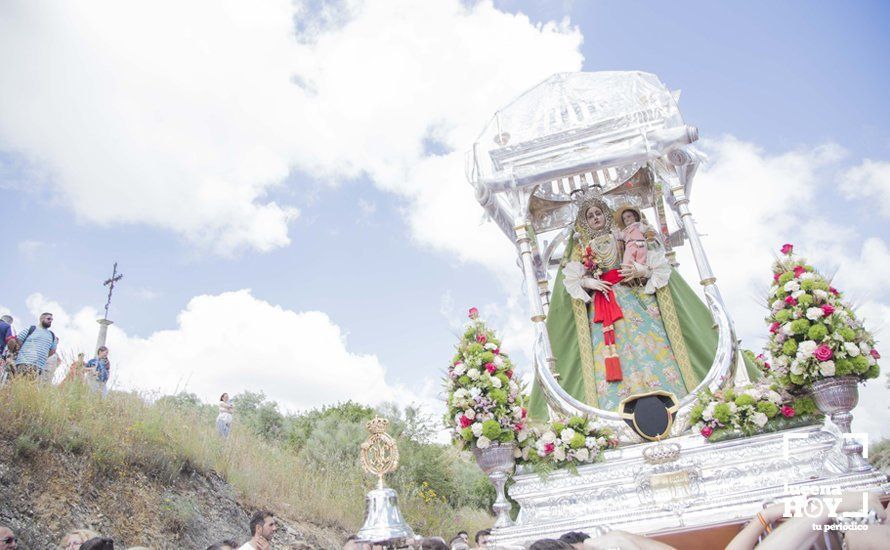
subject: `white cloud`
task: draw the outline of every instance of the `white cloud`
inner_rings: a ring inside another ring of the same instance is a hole
[[[110,326],[107,340],[113,365],[112,387],[170,393],[185,389],[212,403],[222,392],[263,391],[272,399],[291,410],[320,406],[350,399],[371,404],[414,397],[424,404],[432,399],[425,393],[413,392],[387,379],[386,370],[376,356],[351,352],[343,331],[325,314],[317,311],[299,312],[287,310],[254,297],[248,289],[220,294],[193,297],[178,317],[176,329],[158,331],[145,338],[129,336],[115,325]],[[54,312],[53,329],[60,338],[60,353],[64,359],[71,359],[78,351],[90,351],[96,343],[98,311],[84,307],[72,315],[58,303],[37,293],[27,298],[27,308],[34,317],[42,311]],[[431,388],[428,381],[425,392]]]
[[[380,187],[413,199],[412,215],[422,218],[443,186],[463,192],[448,194],[453,220],[438,215],[420,238],[446,247],[439,233],[453,228],[467,235],[464,210],[473,202],[463,176],[461,155],[447,155],[447,169],[437,173],[420,166],[428,161],[438,166],[439,158],[423,153],[430,140],[447,149],[465,147],[500,103],[553,72],[580,68],[580,33],[564,24],[533,25],[526,16],[502,13],[485,1],[468,7],[458,0],[350,2],[323,8],[320,15],[284,0],[247,4],[235,2],[162,2],[127,4],[109,1],[85,4],[5,6],[0,29],[0,146],[50,169],[52,182],[79,217],[94,223],[135,222],[171,229],[194,243],[225,254],[244,247],[265,250],[289,244],[287,225],[297,214],[296,209],[276,203],[266,195],[295,168],[331,182],[368,173]],[[423,224],[412,217],[413,228]]]
[[[875,199],[877,209],[868,208],[868,212],[877,212],[885,218],[890,218],[890,162],[873,161],[866,158],[860,165],[849,170],[841,180],[841,189],[852,198],[860,198]]]

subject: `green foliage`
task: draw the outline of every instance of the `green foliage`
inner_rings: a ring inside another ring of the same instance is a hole
[[[501,429],[500,425],[497,421],[493,420],[490,420],[483,422],[482,435],[492,440],[497,440],[501,434]]]

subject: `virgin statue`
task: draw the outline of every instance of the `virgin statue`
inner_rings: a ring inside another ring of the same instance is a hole
[[[679,399],[691,392],[707,374],[716,353],[717,334],[707,307],[667,261],[664,248],[644,221],[639,210],[627,207],[619,210],[617,219],[608,204],[598,196],[590,196],[581,203],[576,219],[574,236],[570,238],[554,285],[547,323],[560,385],[575,398],[595,407],[615,411],[622,400],[633,395],[659,390],[671,392]],[[540,389],[536,384],[532,392],[531,415],[538,418],[546,418],[546,402]],[[629,244],[627,227],[642,220],[647,239],[633,241],[634,252],[625,254],[624,250]]]

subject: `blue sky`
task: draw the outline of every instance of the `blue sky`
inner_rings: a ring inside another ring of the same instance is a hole
[[[472,13],[453,17],[473,32],[472,20],[499,21],[489,43],[484,32],[475,44],[449,47],[448,32],[415,60],[424,72],[413,77],[410,57],[402,58],[405,82],[431,78],[425,68],[452,52],[475,51],[466,61],[479,74],[510,70],[517,75],[494,82],[479,115],[454,122],[448,116],[462,112],[459,92],[438,97],[423,87],[424,97],[454,105],[438,110],[405,99],[378,105],[393,112],[394,125],[343,125],[327,150],[313,149],[311,132],[324,132],[326,127],[299,124],[276,127],[273,107],[257,135],[294,132],[293,143],[268,143],[276,169],[242,177],[238,185],[263,184],[246,201],[286,205],[300,212],[287,226],[288,244],[269,236],[269,250],[243,243],[223,252],[192,235],[211,223],[214,242],[235,230],[219,219],[264,216],[225,205],[201,222],[200,201],[171,221],[155,203],[188,205],[191,180],[153,181],[145,172],[163,175],[166,159],[146,144],[146,156],[114,156],[115,131],[108,130],[108,154],[81,162],[64,151],[78,148],[78,136],[100,135],[107,120],[79,121],[77,109],[90,103],[55,90],[39,108],[33,136],[28,122],[0,124],[0,213],[7,228],[6,275],[0,305],[27,319],[30,310],[51,300],[71,315],[69,343],[88,333],[91,326],[72,320],[88,308],[101,309],[106,294],[100,285],[116,259],[125,273],[110,314],[127,339],[150,341],[154,332],[179,330],[177,317],[194,297],[251,288],[253,298],[292,312],[322,311],[342,332],[349,355],[375,357],[394,395],[433,395],[430,386],[452,351],[454,328],[469,305],[486,306],[501,329],[520,326],[524,314],[513,265],[473,260],[486,253],[461,254],[459,246],[424,234],[427,201],[413,190],[440,184],[417,176],[435,171],[436,154],[455,153],[448,162],[455,165],[494,109],[551,72],[576,66],[580,52],[584,70],[641,70],[656,73],[670,88],[682,90],[681,107],[687,121],[699,127],[714,165],[711,179],[701,178],[692,201],[721,174],[744,194],[750,173],[734,173],[751,162],[767,171],[750,192],[768,195],[788,177],[814,178],[812,207],[793,224],[776,223],[775,231],[760,226],[747,246],[759,256],[732,256],[738,243],[719,241],[721,233],[704,225],[709,247],[723,252],[715,268],[752,272],[753,277],[728,277],[744,335],[759,322],[750,287],[775,245],[793,239],[824,244],[824,236],[807,220],[828,220],[847,232],[824,248],[840,247],[854,260],[876,256],[858,248],[869,239],[880,249],[889,224],[879,205],[886,202],[890,135],[887,130],[888,38],[884,30],[890,9],[881,2],[750,2],[733,4],[708,2],[495,2],[494,7],[464,2]],[[52,52],[65,46],[38,42],[60,13],[29,13],[25,4],[0,8],[0,25],[26,22],[39,31],[0,39],[2,57],[36,51],[29,67],[0,76],[0,87],[15,90],[20,79],[41,97],[47,87],[71,88],[87,96],[95,92],[76,70],[41,79],[30,74],[58,71]],[[97,75],[107,68],[111,84],[99,92],[110,112],[138,113],[168,101],[162,112],[176,114],[181,96],[165,97],[166,87],[148,99],[114,95],[119,78],[122,90],[141,75],[139,67],[116,68],[113,59],[96,61]],[[325,49],[327,35],[344,49],[368,39],[351,19],[387,32],[385,14],[345,11],[340,21],[322,27],[313,53],[333,64],[339,48]],[[456,218],[467,233],[488,232],[484,243],[497,242],[471,207],[471,187],[461,180],[447,191],[458,195],[459,212],[438,212],[442,219]],[[424,156],[423,141],[379,145],[383,153],[375,159],[377,143],[398,140],[402,119],[429,117],[425,131],[444,144]],[[224,318],[258,328],[272,340],[289,338],[264,324],[287,321],[224,308]],[[890,296],[853,281],[878,326],[885,323]],[[156,134],[133,122],[132,143],[178,140],[175,124]],[[221,357],[253,355],[255,345],[237,337],[223,338]],[[880,164],[863,175],[871,191],[858,195],[847,174],[868,159]],[[295,408],[318,403],[289,398],[271,377],[255,386]],[[697,206],[743,223],[749,211],[718,201]],[[457,62],[433,73],[448,90],[464,77]],[[31,113],[28,96],[7,92],[5,117],[17,109]],[[439,16],[405,2],[398,9],[426,24]],[[373,79],[355,83],[351,93],[362,95],[368,87],[384,96],[393,95]],[[74,14],[116,27],[114,9],[105,14]],[[411,34],[393,31],[393,41],[407,40],[397,51],[412,56]],[[214,79],[203,92],[227,98],[229,90]],[[287,363],[271,368],[248,360],[240,371],[288,369]],[[526,44],[513,51],[500,38],[512,32]],[[467,78],[467,109],[482,86]],[[168,383],[142,376],[140,384],[171,391]],[[96,45],[120,35],[110,30],[95,35]],[[211,29],[203,56],[216,57]],[[321,79],[322,70],[301,59],[301,66]],[[202,177],[201,167],[168,172]],[[80,43],[94,38],[85,30],[69,39]],[[168,54],[145,42],[146,56]],[[837,255],[824,259],[833,268],[847,261]],[[353,156],[336,149],[367,145]],[[213,178],[244,167],[219,167]],[[225,131],[238,132],[237,122],[223,121]],[[499,13],[529,15],[532,24]],[[78,61],[89,75],[92,55]],[[521,348],[523,334],[505,334]],[[549,31],[534,26],[566,20]],[[430,213],[430,227],[447,223]],[[182,17],[204,18],[199,7]],[[805,190],[811,183],[799,179],[793,188]],[[340,154],[349,168],[333,168]],[[206,385],[195,387],[209,396],[217,393]],[[212,369],[211,364],[173,369]],[[197,229],[183,221],[195,214]],[[145,79],[157,75],[148,63]],[[296,15],[314,21],[319,14]],[[769,221],[785,216],[776,210]]]

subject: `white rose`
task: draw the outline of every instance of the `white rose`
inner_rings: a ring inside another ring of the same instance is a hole
[[[494,388],[501,388],[502,386],[502,382],[499,378],[495,377],[491,377],[491,383]]]
[[[848,355],[848,356],[853,357],[860,355],[860,351],[859,347],[855,344],[851,342],[844,342],[844,348]]]
[[[798,290],[798,291],[792,293],[791,296],[796,299],[805,294],[806,294],[806,292],[802,290]]]
[[[865,355],[869,355],[870,353],[871,347],[865,342],[860,342],[859,344],[859,348],[862,354]]]
[[[791,374],[797,374],[799,375],[804,373],[803,363],[796,359],[792,363],[790,369]]]
[[[503,367],[504,363],[504,362],[500,355],[496,355],[493,361],[493,364],[499,368]]]
[[[798,357],[805,358],[812,356],[818,346],[815,341],[808,340],[799,344],[797,354]]]
[[[806,313],[806,317],[811,320],[817,320],[825,315],[821,308],[812,307],[807,309]]]
[[[517,433],[517,441],[521,443],[525,441],[529,436],[528,430],[524,428]]]
[[[476,368],[472,368],[467,371],[467,376],[472,380],[476,380],[478,379],[480,375],[480,371]]]
[[[707,406],[704,410],[702,414],[703,419],[708,421],[713,419],[714,410],[716,403],[712,401]]]
[[[791,322],[789,322],[782,325],[781,330],[785,335],[790,336],[794,334],[794,332],[791,326]]]
[[[815,274],[811,272],[803,272],[805,273],[801,274],[799,278],[801,281],[806,280],[811,280],[815,278]]]
[[[471,420],[475,419],[476,415],[475,409],[469,408],[464,412],[464,416]]]
[[[819,289],[813,291],[814,296],[818,301],[823,302],[828,300],[828,294],[826,291]]]
[[[743,393],[748,395],[752,397],[755,401],[759,401],[760,400],[762,396],[760,390],[756,388],[752,388],[745,390]]]
[[[565,450],[563,447],[557,447],[554,451],[552,456],[553,456],[556,461],[564,461],[566,457]]]
[[[836,371],[835,364],[833,360],[821,362],[819,364],[819,371],[822,376],[834,376]]]
[[[470,426],[471,428],[472,433],[477,437],[481,437],[483,429],[482,423],[480,422],[475,422]]]
[[[755,424],[759,427],[763,427],[768,420],[767,416],[764,413],[758,412],[753,415],[752,419]]]
[[[487,342],[484,347],[485,349],[489,350],[493,350],[497,348],[497,347],[494,343],[490,342]]]
[[[569,443],[576,433],[572,428],[564,428],[560,435],[560,437],[564,442]]]
[[[791,280],[785,284],[783,288],[785,292],[789,292],[790,293],[797,291],[801,288],[800,287],[799,283],[795,280]]]
[[[491,440],[484,436],[479,436],[476,442],[476,446],[481,449],[483,449],[488,448],[491,444]]]
[[[461,362],[454,366],[454,370],[453,368],[454,373],[458,375],[458,376],[463,375],[466,371],[466,366],[465,364]]]
[[[590,454],[587,448],[580,448],[575,451],[575,455],[576,459],[582,462],[587,462],[590,458]]]
[[[772,390],[769,390],[766,395],[767,399],[774,404],[780,404],[782,401],[782,397],[779,393]]]
[[[517,383],[511,379],[509,382],[508,387],[512,393],[517,393],[519,389],[519,387]]]
[[[468,390],[469,394],[469,397],[475,398],[481,395],[481,389],[477,387],[473,387]]]
[[[782,310],[785,305],[784,301],[780,300],[775,300],[772,304],[771,308],[774,312],[777,311]]]
[[[544,433],[541,437],[540,441],[546,444],[547,443],[552,443],[556,441],[556,434],[552,431],[548,430],[548,431]]]
[[[585,439],[585,446],[589,448],[595,448],[597,445],[597,439],[594,437],[590,437],[590,436]]]

